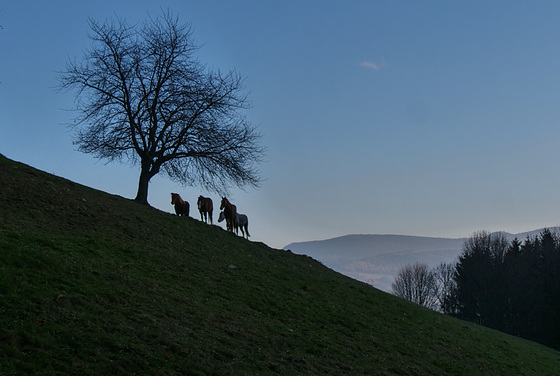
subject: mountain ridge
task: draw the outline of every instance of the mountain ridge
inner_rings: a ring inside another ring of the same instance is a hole
[[[459,255],[468,237],[455,238],[389,234],[350,234],[323,240],[317,240],[291,243],[283,248],[298,254],[305,254],[323,263],[334,270],[357,280],[368,283],[386,292],[390,292],[392,283],[399,269],[415,262],[421,262],[433,267],[443,262],[448,263],[455,261]],[[494,232],[491,234],[504,234],[508,240],[518,239],[522,241],[527,237],[537,236],[544,228],[514,234],[503,231]],[[554,232],[560,231],[560,227],[547,227]]]

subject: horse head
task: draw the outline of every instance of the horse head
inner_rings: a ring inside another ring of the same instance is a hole
[[[224,212],[222,210],[219,215],[218,222],[222,222],[225,218]]]
[[[223,197],[221,201],[220,209],[223,209],[225,206],[230,204],[226,197]]]

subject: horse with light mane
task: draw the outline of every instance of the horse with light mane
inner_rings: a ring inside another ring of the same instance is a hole
[[[247,238],[247,240],[250,236],[248,229],[248,218],[245,214],[237,213],[235,231],[237,235],[238,233],[238,229],[240,229],[242,233],[242,236]],[[220,212],[218,222],[222,222],[225,218],[224,212]]]
[[[211,199],[212,198],[202,197],[204,196],[199,196],[197,204],[201,217],[201,221],[208,223],[208,215],[209,217],[211,225],[213,220],[212,221],[213,203]]]
[[[221,201],[220,210],[224,209],[223,210],[226,221],[226,226],[228,231],[232,231],[233,232],[236,225],[236,219],[237,215],[236,206],[232,204],[228,201],[226,197],[223,197]]]
[[[178,216],[189,216],[189,209],[190,207],[188,202],[183,200],[178,193],[171,193],[172,201],[171,199],[171,204],[174,205],[175,211]]]

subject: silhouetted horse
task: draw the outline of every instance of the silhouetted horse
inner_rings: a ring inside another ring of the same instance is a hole
[[[201,217],[201,221],[208,222],[208,217],[209,215],[210,222],[212,225],[212,221],[213,203],[211,199],[212,198],[202,197],[204,196],[199,196],[198,201],[198,207]]]
[[[228,201],[226,197],[223,197],[221,201],[220,210],[222,209],[224,210],[224,214],[226,221],[226,226],[228,231],[233,231],[236,225],[236,217],[237,215],[236,206],[232,204]]]
[[[248,217],[244,214],[237,213],[235,231],[237,235],[238,233],[238,228],[242,231],[242,236],[247,238],[247,240],[250,236],[248,229]],[[224,212],[220,212],[218,222],[222,222],[225,218]]]
[[[172,201],[171,199],[171,204],[174,205],[176,214],[179,216],[189,216],[189,203],[185,201],[181,198],[179,194],[175,193],[171,193]]]

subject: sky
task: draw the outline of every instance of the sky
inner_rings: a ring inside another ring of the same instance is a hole
[[[560,225],[560,2],[556,1],[295,1],[137,1],[101,0],[95,1],[11,1],[0,4],[0,153],[9,158],[99,190],[129,198],[135,198],[140,168],[127,163],[108,163],[77,151],[69,125],[74,119],[75,94],[57,92],[58,78],[70,59],[80,60],[90,46],[88,18],[103,21],[118,17],[135,24],[168,10],[192,27],[194,40],[201,46],[196,57],[212,69],[224,72],[235,70],[244,77],[252,108],[243,113],[262,135],[260,144],[268,149],[259,169],[263,181],[260,188],[231,189],[228,198],[248,217],[251,239],[279,248],[293,242],[331,238],[348,234],[396,234],[445,237],[465,237],[482,230],[515,233]],[[220,194],[178,184],[160,174],[152,179],[149,190],[149,204],[171,214],[170,193],[175,191],[191,203],[191,217],[199,218],[195,201],[200,194],[211,197],[219,206]]]

